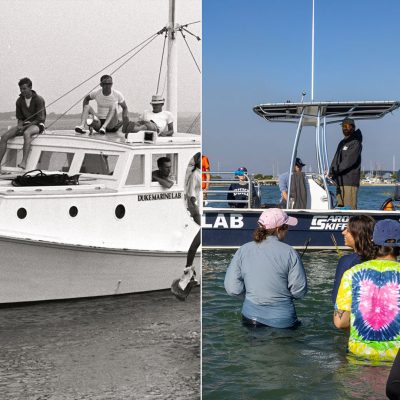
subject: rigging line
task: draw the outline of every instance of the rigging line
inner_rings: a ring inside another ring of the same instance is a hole
[[[103,68],[98,71],[68,91],[50,103],[44,108],[39,110],[34,114],[30,115],[29,118],[33,117],[41,112],[45,109],[50,107],[61,99],[69,94],[81,86],[100,73],[110,66],[117,62],[140,46],[142,45],[151,39],[151,42],[158,35],[164,32],[165,28],[152,35],[133,48],[126,52]],[[61,117],[57,119],[51,124],[48,126],[52,126],[56,122],[63,116],[67,113],[63,113]]]
[[[198,70],[201,75],[201,71],[198,65],[190,48],[187,42],[184,34],[183,33],[181,29],[180,31],[182,36],[186,44],[191,55],[194,62],[195,63]]]
[[[190,25],[196,24],[202,22],[200,20],[198,21],[191,22],[180,26],[185,27],[186,27]]]
[[[199,41],[201,41],[201,38],[198,36],[194,34],[188,30],[186,29],[182,26],[181,29],[183,30],[194,37]]]
[[[167,38],[167,31],[165,34],[163,47],[161,59],[160,68],[157,84],[156,94],[158,94],[159,87],[161,74],[162,70],[163,60],[165,51],[165,47]]]
[[[199,112],[198,115],[197,115],[188,129],[188,133],[191,133],[192,128],[194,127],[196,123],[200,120],[201,112]]]
[[[110,73],[110,75],[114,74],[117,71],[128,62],[148,45],[156,38],[158,34],[154,34],[156,35],[152,35],[152,39],[147,43],[143,45],[144,42],[141,43],[142,47],[114,70]],[[57,122],[64,116],[74,107],[86,97],[86,94],[82,97],[63,113],[50,124],[47,128],[49,128],[55,124]],[[111,64],[110,64],[102,70],[100,70],[97,74],[102,71],[110,65],[111,65],[122,58],[121,56],[120,58],[116,60]],[[96,84],[89,92],[89,93],[93,91],[98,85]],[[138,47],[136,45],[135,49]]]

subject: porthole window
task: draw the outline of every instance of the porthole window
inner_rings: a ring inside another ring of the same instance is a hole
[[[117,206],[115,210],[115,214],[118,219],[120,219],[124,217],[125,213],[125,207],[121,204]]]
[[[78,210],[76,206],[71,206],[73,207],[70,207],[69,211],[69,215],[72,217],[76,217],[78,213]]]
[[[17,210],[17,214],[18,218],[22,219],[26,218],[27,214],[27,212],[25,208],[20,208]]]

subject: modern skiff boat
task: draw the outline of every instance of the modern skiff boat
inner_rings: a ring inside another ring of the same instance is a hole
[[[329,168],[326,141],[326,128],[328,124],[338,123],[346,117],[350,117],[356,120],[364,120],[381,118],[397,109],[400,105],[399,101],[363,101],[359,102],[326,102],[276,103],[262,104],[253,108],[255,113],[270,122],[282,122],[297,123],[297,129],[291,157],[290,171],[293,170],[303,126],[311,126],[315,128],[315,142],[317,166],[318,170],[314,173],[306,173],[307,205],[306,209],[293,209],[290,204],[286,212],[299,220],[298,225],[290,229],[284,241],[297,248],[307,248],[316,250],[342,248],[338,244],[342,243],[341,233],[347,223],[350,216],[359,214],[370,215],[377,220],[387,218],[400,219],[400,211],[395,208],[391,211],[377,210],[346,210],[335,207],[335,200],[332,191],[332,183],[326,178],[325,173]],[[212,181],[208,193],[208,206],[203,208],[202,234],[203,248],[236,248],[251,240],[252,233],[257,226],[257,221],[262,209],[249,208],[250,198],[246,208],[212,207],[213,204],[221,204],[221,191],[220,184]],[[288,194],[291,189],[291,179],[289,179]],[[273,204],[265,204],[264,207],[273,207]],[[213,196],[217,196],[219,200],[213,200]],[[395,196],[394,200],[400,200]]]
[[[196,134],[176,133],[169,137],[159,137],[155,132],[143,131],[126,136],[120,132],[107,134],[77,134],[73,131],[47,131],[34,138],[25,171],[41,170],[46,175],[67,174],[73,184],[22,186],[13,186],[13,179],[22,174],[18,167],[22,157],[22,137],[9,140],[0,177],[0,304],[4,304],[113,295],[169,289],[173,280],[180,277],[185,266],[187,252],[199,228],[186,208],[185,189],[186,179],[193,166],[193,156],[201,150],[201,136]],[[161,32],[168,32],[167,107],[175,116],[175,128],[177,112],[177,90],[175,32],[182,27],[175,23],[175,0],[170,0],[168,25]],[[157,167],[157,160],[165,155],[171,159],[173,187],[166,189],[152,179],[152,173]],[[195,266],[199,275],[199,257],[195,257]],[[34,176],[37,172],[28,174]]]

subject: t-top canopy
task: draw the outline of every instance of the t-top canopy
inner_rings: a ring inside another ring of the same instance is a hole
[[[297,123],[303,114],[305,124],[316,125],[318,115],[322,118],[326,118],[326,123],[333,123],[341,121],[344,117],[350,117],[356,120],[381,118],[388,113],[393,111],[400,106],[400,101],[362,101],[358,102],[327,102],[279,103],[272,103],[262,104],[254,107],[253,110],[256,114],[269,121],[274,122],[293,122]]]

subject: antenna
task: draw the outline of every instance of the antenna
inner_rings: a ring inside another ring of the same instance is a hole
[[[311,82],[311,102],[313,102],[314,98],[314,7],[314,0],[312,2],[312,58],[311,62],[312,62]]]

